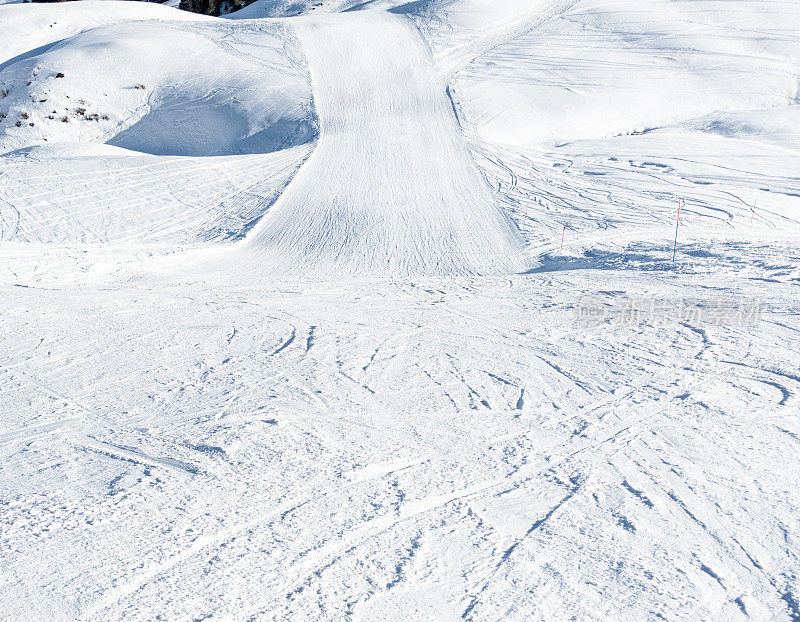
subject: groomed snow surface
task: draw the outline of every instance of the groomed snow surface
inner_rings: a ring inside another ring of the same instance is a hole
[[[782,0],[624,0],[610,4],[583,0],[261,1],[220,20],[146,2],[7,3],[0,11],[0,620],[208,619],[521,620],[800,620],[800,167],[800,8]],[[647,317],[586,328],[577,323],[576,306],[588,295],[608,303],[628,298],[656,301],[758,299],[764,308],[757,324],[709,324],[692,315],[663,323]],[[672,258],[678,200],[683,202],[675,263]]]

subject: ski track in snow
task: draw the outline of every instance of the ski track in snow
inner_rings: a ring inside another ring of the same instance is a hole
[[[2,342],[21,344],[16,359],[2,362],[2,387],[10,431],[0,439],[12,499],[6,504],[3,546],[10,577],[30,574],[56,587],[40,607],[67,597],[75,615],[103,618],[157,611],[172,617],[223,610],[242,617],[277,613],[334,616],[415,608],[422,615],[485,617],[510,606],[546,617],[609,607],[608,590],[620,598],[635,584],[643,607],[668,613],[680,598],[710,616],[734,615],[739,598],[751,615],[782,610],[781,594],[793,594],[796,553],[789,540],[798,516],[782,476],[800,457],[795,428],[799,381],[792,371],[792,354],[779,343],[797,344],[797,331],[766,326],[755,330],[637,327],[587,333],[575,329],[571,313],[576,289],[590,286],[583,273],[505,279],[449,282],[349,286],[350,296],[312,284],[280,287],[139,290],[110,301],[106,290],[4,289],[7,309],[42,308],[35,319],[13,313]],[[676,295],[705,280],[702,272],[677,285],[656,272],[643,279],[618,270],[610,274],[629,291],[654,289]],[[12,551],[34,540],[41,555],[72,561],[46,569]],[[87,556],[65,556],[86,537],[100,544]],[[523,601],[512,586],[522,579],[534,590]],[[154,317],[153,330],[142,332],[140,317]],[[572,601],[547,596],[569,588]],[[17,412],[38,413],[21,425]],[[187,603],[182,584],[200,599]],[[58,486],[63,476],[83,485]]]
[[[474,96],[485,76],[517,66],[517,84],[528,84],[540,66],[525,53],[538,30],[560,14],[567,22],[585,14],[587,3],[500,1],[489,22],[473,0],[422,3],[370,2],[355,11],[291,21],[307,57],[320,133],[317,142],[264,154],[194,157],[43,149],[3,156],[0,172],[0,619],[399,619],[800,619],[800,500],[794,478],[800,464],[800,326],[796,146],[698,132],[695,119],[653,131],[533,147],[490,140],[492,100]],[[639,323],[579,329],[574,309],[583,294],[660,298],[748,296],[764,301],[763,318],[756,326]],[[180,23],[267,72],[277,68],[255,45],[276,32],[261,21],[210,26]],[[677,264],[671,263],[676,200],[685,201]]]
[[[242,248],[221,259],[225,272],[263,272],[268,274],[330,276],[337,275],[482,274],[522,270],[526,266],[520,240],[499,210],[472,163],[429,51],[415,29],[403,19],[382,11],[360,11],[299,22],[298,33],[308,56],[321,130],[320,142],[291,184],[248,237]],[[201,266],[204,273],[218,269],[214,266]]]

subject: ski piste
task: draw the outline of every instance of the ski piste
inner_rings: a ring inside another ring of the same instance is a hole
[[[260,1],[214,17],[153,2],[0,3],[0,620],[224,619],[798,620],[798,534],[800,530],[798,376],[800,14],[790,1],[625,0],[610,4],[586,0]]]

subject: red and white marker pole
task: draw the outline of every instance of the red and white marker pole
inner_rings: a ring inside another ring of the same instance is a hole
[[[562,233],[562,237],[561,244],[560,248],[563,250],[564,237],[565,235],[566,225],[563,225]]]
[[[680,213],[682,204],[682,200],[679,199],[678,204],[678,209],[676,221],[675,237],[672,262],[675,262],[677,246],[678,232],[679,221],[680,217]]]

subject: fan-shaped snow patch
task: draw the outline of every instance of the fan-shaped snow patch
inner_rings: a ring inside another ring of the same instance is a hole
[[[478,174],[463,142],[451,104],[424,41],[408,21],[383,11],[364,11],[298,21],[298,33],[309,58],[322,134],[316,150],[266,216],[253,230],[243,249],[224,258],[222,271],[314,275],[354,275],[363,276],[508,273],[526,266],[521,239],[497,207],[483,179]]]
[[[6,117],[0,121],[0,153],[30,145],[58,141],[81,142],[106,142],[123,148],[159,155],[218,155],[242,153],[265,153],[309,142],[315,135],[310,86],[302,55],[288,26],[274,23],[131,22],[94,28],[48,47],[44,52],[8,64],[0,73],[0,110]]]

